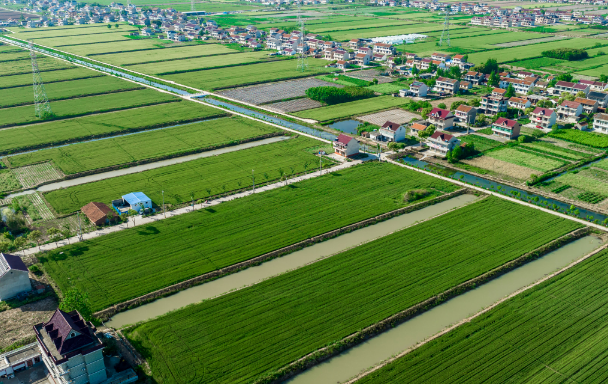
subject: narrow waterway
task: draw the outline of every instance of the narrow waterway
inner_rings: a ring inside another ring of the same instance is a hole
[[[608,216],[598,212],[575,206],[576,210],[572,211],[569,204],[564,202],[537,194],[531,193],[521,189],[459,171],[455,171],[435,164],[431,164],[425,161],[410,157],[405,157],[397,160],[405,164],[429,171],[441,174],[443,176],[448,177],[474,185],[482,187],[494,192],[498,192],[507,195],[512,196],[539,206],[550,209],[554,208],[558,212],[564,213],[590,221],[597,221],[599,224],[608,218]]]
[[[387,235],[423,220],[430,218],[455,208],[463,206],[476,200],[477,196],[469,195],[461,195],[440,203],[375,224],[305,248],[287,255],[201,285],[190,288],[168,297],[162,298],[144,305],[115,315],[106,325],[117,329],[125,326],[153,318],[182,307],[205,300],[242,287],[247,286],[300,267],[325,257],[336,254],[361,244]]]
[[[73,179],[65,180],[41,186],[36,189],[29,190],[9,195],[5,198],[9,199],[17,196],[34,193],[37,191],[42,192],[46,192],[69,187],[121,176],[145,171],[194,160],[223,154],[260,146],[290,139],[290,136],[279,136],[246,143],[194,154],[131,167],[81,177]]]
[[[602,242],[598,237],[588,236],[577,240],[536,260],[522,266],[473,290],[456,297],[426,312],[323,363],[310,369],[286,382],[290,384],[333,384],[346,381],[363,371],[412,347],[446,328],[467,318],[510,294],[535,282],[589,253],[600,246]]]

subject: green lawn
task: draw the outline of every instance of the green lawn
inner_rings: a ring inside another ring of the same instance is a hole
[[[66,174],[70,174],[144,160],[176,155],[190,151],[233,143],[246,139],[274,132],[280,131],[271,126],[248,119],[235,117],[217,119],[210,121],[190,124],[115,138],[89,142],[38,151],[10,157],[7,159],[13,168],[41,162],[51,161]]]
[[[97,137],[122,134],[140,130],[174,125],[179,123],[205,119],[211,117],[225,115],[222,111],[199,104],[185,101],[163,104],[77,118],[46,122],[26,126],[0,130],[0,154],[13,153],[20,150],[45,147],[67,142],[80,141]],[[29,108],[29,113],[34,114],[33,107],[19,107],[23,108]],[[57,103],[52,103],[52,107]]]
[[[503,303],[490,311],[417,349],[357,382],[361,384],[450,382],[465,382],[486,383],[497,382],[556,383],[561,382],[584,383],[599,383],[608,381],[606,367],[606,340],[608,308],[605,304],[604,293],[608,287],[608,251],[604,251],[565,272]]]
[[[389,96],[381,96],[371,98],[322,107],[294,113],[293,114],[299,117],[323,121],[338,119],[354,115],[361,115],[378,110],[384,109],[408,103],[409,99]]]
[[[149,89],[142,89],[124,92],[105,94],[94,96],[64,100],[54,101],[49,102],[51,109],[56,118],[64,118],[80,116],[95,113],[99,113],[142,106],[151,105],[178,100],[175,96]],[[35,114],[34,104],[9,108],[0,109],[0,127],[6,127],[43,122]]]
[[[75,285],[89,294],[94,311],[109,306],[202,274],[249,259],[328,231],[404,206],[403,195],[407,190],[423,188],[444,192],[457,190],[455,185],[389,163],[369,163],[363,165],[244,198],[223,203],[211,208],[156,222],[152,225],[130,229],[62,248],[42,259],[46,268],[62,290]],[[239,177],[244,186],[249,185],[252,163],[264,165],[259,152],[253,158],[245,159],[245,149],[234,160],[246,164],[246,168],[238,169],[238,165],[233,165],[233,182]],[[218,170],[214,173],[198,173],[207,178],[227,183],[231,179]],[[266,168],[276,177],[277,167],[267,163]],[[256,169],[256,181],[265,181],[261,170]],[[301,168],[309,157],[298,154],[301,159],[297,165]],[[375,180],[362,189],[360,180]],[[223,155],[216,158],[215,164],[222,162]],[[299,137],[298,141],[303,143],[308,140]],[[157,195],[151,199],[157,203]]]
[[[207,383],[250,383],[318,349],[343,338],[509,261],[579,227],[577,223],[497,198],[491,197],[315,263],[262,282],[253,286],[187,307],[128,330],[128,336],[149,363],[155,380],[165,384],[188,382]],[[171,372],[182,372],[178,380]],[[521,223],[526,223],[526,231],[521,231]]]

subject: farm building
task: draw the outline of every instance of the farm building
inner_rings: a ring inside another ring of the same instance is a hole
[[[139,214],[143,210],[148,209],[152,209],[152,204],[151,199],[147,197],[144,193],[140,192],[135,192],[122,196],[122,198],[117,200],[113,200],[112,204],[115,210],[120,214],[125,213],[131,210],[137,211]]]
[[[32,289],[31,283],[29,277],[29,271],[23,262],[20,257],[8,254],[0,253],[0,300],[5,300],[14,297],[21,293],[31,291]]]
[[[107,205],[99,202],[91,202],[80,209],[94,225],[100,226],[108,222],[108,213],[112,211]]]
[[[0,354],[0,377],[4,377],[13,378],[15,372],[27,369],[41,362],[41,353],[37,343],[32,343],[22,347],[2,354]]]
[[[333,144],[334,150],[335,148],[335,153],[345,157],[350,157],[359,153],[359,142],[353,138],[344,134],[340,134]]]

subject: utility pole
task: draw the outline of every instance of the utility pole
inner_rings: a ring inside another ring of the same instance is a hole
[[[80,211],[77,212],[78,217],[79,231],[78,235],[79,239],[79,241],[82,241],[82,232],[81,221],[79,213]]]
[[[255,193],[255,184],[254,171],[252,168],[252,194]]]
[[[191,0],[191,11],[194,12],[195,10],[195,4],[194,0]]]
[[[36,54],[33,48],[32,42],[29,42],[30,55],[32,67],[33,77],[34,102],[35,104],[35,113],[38,118],[43,119],[47,118],[52,116],[52,112],[46,93],[44,85],[42,81],[37,63]]]
[[[322,158],[321,151],[319,151],[320,165],[320,175],[322,175]]]
[[[163,209],[164,218],[166,219],[165,205],[164,198],[164,190],[162,190],[161,193],[162,193]]]

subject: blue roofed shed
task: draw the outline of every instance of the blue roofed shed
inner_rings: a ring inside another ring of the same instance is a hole
[[[113,206],[118,212],[120,214],[126,212],[131,209],[141,213],[142,210],[147,208],[152,210],[152,204],[151,199],[147,197],[144,193],[140,192],[134,192],[126,195],[122,196],[122,199],[115,200],[112,202]]]

